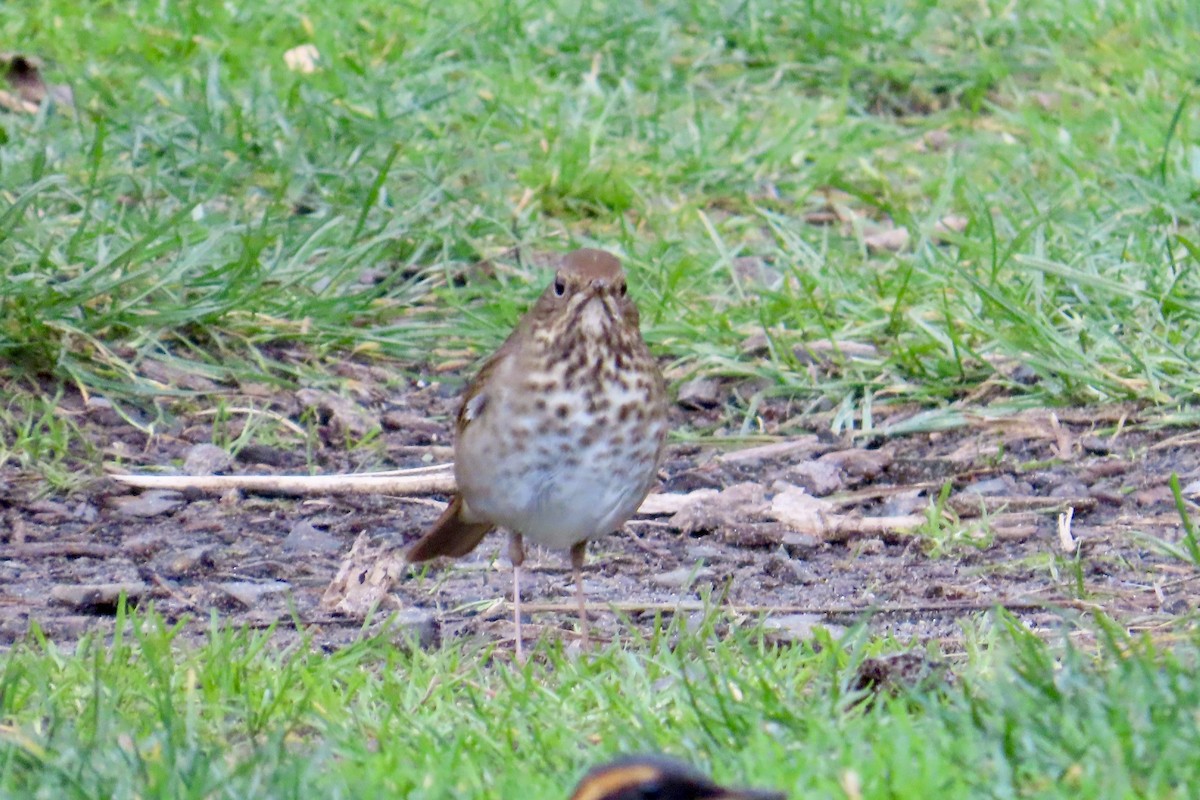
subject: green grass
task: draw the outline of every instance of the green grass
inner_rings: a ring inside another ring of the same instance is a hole
[[[489,651],[462,644],[412,654],[381,636],[329,655],[302,645],[280,652],[268,632],[237,632],[215,625],[203,644],[183,646],[156,615],[119,616],[119,636],[110,644],[91,638],[70,654],[36,638],[6,658],[0,673],[0,792],[9,797],[119,798],[244,797],[499,797],[564,798],[579,773],[607,755],[625,752],[667,752],[684,756],[728,781],[783,787],[795,798],[849,796],[843,787],[856,780],[864,797],[1187,798],[1200,791],[1198,640],[1186,640],[1170,650],[1127,638],[1102,619],[1082,626],[1102,642],[1091,654],[1063,642],[1047,643],[1004,616],[983,619],[969,631],[956,682],[867,701],[855,685],[856,666],[865,655],[896,645],[820,637],[814,646],[778,648],[764,643],[756,627],[743,621],[715,644],[712,625],[728,622],[713,615],[690,634],[669,625],[648,637],[577,660],[552,645],[522,669],[491,662]]]
[[[0,118],[0,465],[38,474],[59,491],[99,470],[101,454],[61,406],[76,394],[103,395],[154,432],[177,416],[211,411],[214,439],[239,447],[250,437],[311,441],[264,415],[226,433],[230,405],[303,386],[343,389],[334,366],[350,358],[386,364],[398,386],[450,358],[495,347],[547,278],[543,255],[588,243],[624,257],[652,347],[671,361],[675,380],[699,373],[746,377],[743,435],[763,393],[795,397],[799,408],[838,408],[834,428],[862,427],[887,404],[914,403],[927,411],[908,426],[953,425],[954,403],[990,382],[1006,407],[1132,401],[1160,418],[1195,419],[1200,299],[1199,5],[1188,0],[927,1],[654,3],[185,3],[52,1],[0,5],[0,35],[7,47],[47,59],[47,79],[73,84],[77,107]],[[274,648],[269,634],[233,632],[216,621],[206,644],[184,645],[153,616],[133,618],[115,643],[87,640],[71,654],[37,638],[0,658],[0,795],[50,797],[560,797],[583,768],[610,752],[659,749],[685,755],[723,778],[786,787],[797,797],[892,797],[1190,797],[1198,795],[1196,641],[1128,642],[1097,621],[1095,651],[1041,640],[1002,619],[971,631],[957,687],[862,707],[847,705],[853,661],[894,641],[766,648],[750,628],[718,641],[669,632],[579,661],[552,650],[524,671],[497,665],[467,644],[411,655],[377,640],[331,654]],[[306,42],[319,48],[322,69],[308,76],[287,71],[282,53]],[[894,254],[867,247],[875,224],[907,227],[910,246]],[[931,519],[942,548],[962,545],[962,527]],[[964,217],[962,231],[934,236],[938,219]],[[839,224],[813,225],[810,215],[833,207]],[[743,345],[765,333],[765,356]],[[812,370],[807,348],[829,361]]]
[[[347,356],[426,361],[433,347],[494,347],[546,278],[545,269],[514,263],[490,280],[464,270],[517,246],[534,254],[592,242],[626,256],[654,349],[676,360],[676,374],[711,373],[762,377],[769,392],[861,410],[902,400],[937,408],[991,379],[1023,405],[1135,400],[1168,409],[1193,402],[1198,390],[1194,328],[1200,319],[1195,73],[1190,55],[1200,44],[1200,12],[1193,2],[1059,2],[1026,9],[992,2],[656,4],[652,7],[494,4],[290,4],[51,3],[0,12],[0,34],[50,61],[49,79],[73,82],[79,111],[0,116],[0,358],[12,373],[46,377],[130,401],[188,390],[148,377],[148,361],[210,378],[236,394],[238,382],[327,383],[327,363]],[[867,251],[863,228],[887,218],[911,230],[910,248],[896,254]],[[321,71],[304,76],[285,69],[283,51],[309,41],[322,52]],[[832,369],[812,373],[794,351],[811,343],[835,343]],[[847,224],[823,228],[804,221],[831,198]],[[932,225],[948,213],[966,217],[967,227],[937,244]],[[766,331],[768,356],[743,353],[743,340]],[[843,356],[846,344],[872,345],[875,355]]]

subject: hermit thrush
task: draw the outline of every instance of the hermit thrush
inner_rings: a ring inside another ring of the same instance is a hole
[[[499,349],[485,361],[467,388],[457,417],[455,447],[456,493],[445,512],[406,555],[410,562],[468,554],[494,526],[509,530],[517,655],[521,657],[520,568],[524,558],[523,537],[547,547],[570,550],[584,643],[588,636],[581,570],[588,538],[615,531],[634,514],[654,483],[667,431],[667,401],[663,379],[640,334],[638,309],[627,295],[626,277],[616,257],[595,249],[580,249],[565,256],[553,281]]]

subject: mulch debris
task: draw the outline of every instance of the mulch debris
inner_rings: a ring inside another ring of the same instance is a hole
[[[625,624],[650,625],[658,614],[693,614],[720,603],[740,625],[770,617],[766,632],[784,642],[808,638],[816,625],[838,632],[857,621],[905,640],[959,642],[962,621],[1003,605],[1036,630],[1056,630],[1076,616],[1102,611],[1132,630],[1165,631],[1200,606],[1200,567],[1168,551],[1184,534],[1168,480],[1173,472],[1192,497],[1200,488],[1200,452],[1188,431],[1139,425],[1135,409],[1032,410],[999,418],[968,413],[956,429],[884,437],[830,436],[830,412],[804,415],[780,399],[758,408],[759,431],[771,440],[721,442],[722,434],[737,433],[709,384],[693,384],[675,411],[676,428],[711,433],[706,445],[674,445],[663,466],[657,507],[589,547],[586,588],[599,638],[627,635]],[[384,624],[427,645],[453,637],[508,637],[510,575],[504,536],[494,535],[465,559],[411,570],[395,558],[437,517],[443,498],[348,495],[297,497],[131,490],[101,476],[68,495],[47,491],[45,484],[10,465],[0,471],[0,646],[23,640],[35,620],[48,637],[67,646],[86,633],[110,631],[119,598],[184,623],[184,633],[202,634],[214,609],[233,624],[277,628],[281,637],[295,636],[295,620],[319,647],[339,648]],[[279,400],[274,416],[254,420],[281,439],[253,442],[234,453],[212,440],[214,421],[198,411],[150,434],[105,403],[75,401],[75,422],[107,460],[131,471],[242,474],[332,473],[420,466],[447,459],[457,384],[413,384],[398,398],[381,389],[348,397],[306,389]],[[532,631],[574,637],[573,584],[565,555],[532,550],[523,581]],[[222,442],[236,441],[252,414],[222,420]],[[908,412],[898,409],[875,424],[895,427]],[[318,428],[307,452],[295,433]]]

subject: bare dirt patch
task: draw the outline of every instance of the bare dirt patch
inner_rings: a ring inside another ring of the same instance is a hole
[[[783,400],[758,409],[764,432],[780,438],[726,447],[675,444],[662,468],[662,491],[682,495],[705,489],[671,513],[638,517],[622,533],[593,542],[585,581],[600,636],[620,636],[626,624],[649,625],[657,613],[699,613],[704,598],[726,605],[748,623],[768,612],[780,640],[807,636],[813,625],[844,626],[866,618],[873,629],[905,639],[956,638],[961,618],[1005,605],[1035,628],[1056,627],[1067,617],[1101,609],[1131,629],[1167,629],[1200,605],[1200,569],[1163,551],[1150,537],[1178,544],[1183,531],[1167,481],[1173,471],[1185,487],[1200,480],[1200,456],[1187,430],[1141,428],[1132,409],[1038,410],[993,420],[977,415],[955,430],[871,439],[823,436],[830,418],[793,416]],[[132,491],[102,477],[71,495],[46,495],[42,482],[7,467],[0,474],[0,645],[23,639],[34,621],[52,639],[68,645],[89,630],[109,631],[119,596],[153,607],[191,634],[202,634],[213,610],[235,625],[276,626],[284,638],[303,628],[322,646],[336,647],[362,636],[362,620],[329,613],[318,602],[356,537],[365,533],[372,545],[399,549],[419,536],[441,509],[439,497],[336,496],[299,498]],[[183,469],[262,474],[301,472],[311,463],[325,473],[420,465],[449,459],[449,421],[457,386],[434,383],[390,399],[380,391],[342,402],[289,395],[271,403],[280,418],[299,425],[304,407],[317,408],[321,443],[314,452],[251,443],[233,457],[206,445],[214,426],[199,412],[152,436],[99,408],[63,401],[99,450],[131,470]],[[428,641],[463,636],[507,639],[510,580],[504,537],[494,534],[471,557],[403,575],[391,594],[403,625]],[[563,555],[533,550],[524,583],[534,630],[570,637],[574,619],[569,568]],[[719,407],[676,408],[676,428],[720,432],[724,411]],[[346,450],[347,427],[374,424],[384,422],[373,447]],[[805,524],[792,501],[819,498],[819,523]],[[1058,520],[1069,509],[1073,515],[1067,538]],[[898,424],[906,413],[896,412],[877,425]],[[941,496],[940,513],[927,512]]]

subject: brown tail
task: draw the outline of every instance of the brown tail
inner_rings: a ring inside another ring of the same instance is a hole
[[[439,556],[460,557],[472,551],[494,526],[489,523],[470,523],[463,520],[461,514],[463,505],[461,496],[455,495],[449,505],[430,530],[410,548],[406,556],[407,561],[414,563],[428,560]]]

